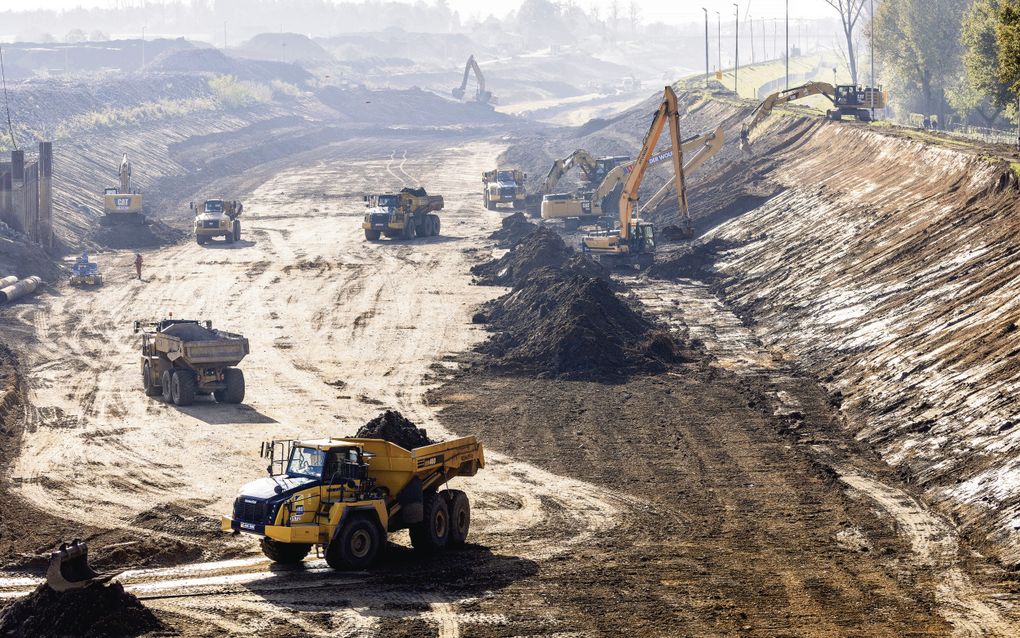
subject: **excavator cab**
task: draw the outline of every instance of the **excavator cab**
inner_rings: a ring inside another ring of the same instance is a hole
[[[83,588],[93,583],[109,581],[113,574],[100,574],[94,571],[88,564],[88,548],[85,542],[75,538],[70,544],[62,543],[58,549],[51,554],[46,576],[46,584],[56,592],[61,592]]]

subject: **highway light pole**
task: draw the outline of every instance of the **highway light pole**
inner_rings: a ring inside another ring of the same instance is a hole
[[[790,60],[789,29],[789,0],[786,0],[785,7],[786,11],[785,16],[785,60],[786,64],[785,67],[786,73],[785,88],[789,90],[789,64]]]
[[[735,48],[734,71],[734,88],[735,94],[739,97],[737,78],[739,66],[739,6],[737,3],[733,3],[735,10]]]
[[[708,15],[707,8],[703,7],[703,10],[705,18],[705,88],[708,89],[709,79],[709,38]]]
[[[716,11],[717,15],[717,70],[721,71],[721,15],[719,11]]]
[[[870,1],[870,18],[871,36],[870,40],[871,74],[871,89],[870,93],[871,109],[871,120],[875,121],[875,107],[874,103],[875,97],[876,80],[875,75],[874,38],[874,0]]]

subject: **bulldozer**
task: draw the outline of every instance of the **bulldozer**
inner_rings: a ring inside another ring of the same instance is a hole
[[[132,166],[125,153],[118,169],[119,181],[119,186],[104,188],[104,215],[100,219],[100,223],[105,226],[112,226],[120,224],[145,224],[144,208],[142,193],[131,189]]]
[[[465,544],[470,526],[470,502],[463,490],[439,489],[455,477],[472,477],[485,465],[483,445],[470,436],[408,450],[384,439],[358,438],[273,441],[262,444],[261,456],[269,460],[269,476],[243,485],[237,494],[231,515],[221,519],[221,531],[259,536],[262,552],[276,563],[300,563],[314,546],[322,549],[328,566],[338,570],[365,569],[371,566],[385,546],[388,533],[408,528],[414,549],[427,553]]]
[[[664,129],[668,124],[672,149],[669,156],[672,161],[678,201],[681,217],[680,226],[685,236],[693,237],[693,228],[688,207],[677,97],[672,87],[667,85],[637,158],[619,196],[619,228],[614,230],[594,231],[583,237],[581,245],[582,252],[589,254],[608,267],[624,267],[641,269],[654,264],[655,239],[654,228],[651,223],[642,221],[634,214],[639,200],[638,192],[645,173],[655,153],[655,148]]]
[[[362,225],[366,241],[377,241],[383,236],[390,238],[402,238],[408,240],[418,237],[439,236],[441,229],[440,217],[436,213],[444,208],[444,200],[442,196],[428,194],[424,188],[405,188],[396,193],[365,195],[363,200],[368,211],[365,215]]]
[[[552,194],[544,196],[541,211],[541,217],[548,220],[561,219],[565,221],[568,230],[574,230],[587,220],[604,221],[599,218],[618,215],[619,190],[634,167],[635,161],[616,165],[594,191],[573,195]],[[701,134],[683,141],[680,148],[685,155],[695,153],[683,167],[684,173],[689,175],[717,152],[722,146],[725,140],[723,128],[719,127],[713,131]],[[642,207],[646,209],[652,208],[667,195],[672,182],[668,182]],[[651,156],[647,164],[649,167],[672,158],[672,149]]]
[[[800,86],[772,93],[760,102],[742,126],[740,146],[743,151],[749,150],[750,136],[754,129],[767,118],[775,107],[815,95],[824,95],[834,106],[826,111],[826,118],[839,121],[846,117],[853,117],[862,122],[870,122],[872,109],[886,108],[886,93],[880,88],[851,85],[834,85],[824,82],[809,82]]]
[[[459,87],[452,89],[451,93],[455,99],[461,100],[464,98],[470,74],[473,72],[475,76],[477,84],[477,88],[474,101],[480,104],[487,105],[493,105],[498,104],[498,100],[485,87],[485,78],[473,54],[469,56],[464,69],[462,81]]]

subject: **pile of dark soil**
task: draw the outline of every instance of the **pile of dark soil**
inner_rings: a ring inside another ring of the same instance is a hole
[[[535,271],[510,293],[488,304],[485,310],[490,327],[498,332],[478,348],[479,352],[490,356],[497,367],[525,370],[542,374],[578,378],[612,377],[639,371],[659,372],[677,360],[676,349],[670,334],[657,330],[653,323],[643,317],[615,293],[606,280],[569,270],[545,267]]]
[[[118,582],[110,585],[94,584],[82,589],[59,593],[42,584],[26,598],[16,601],[0,613],[0,635],[14,637],[45,636],[80,636],[86,638],[135,636],[162,628],[162,624],[134,595],[127,593]]]
[[[492,233],[488,238],[498,240],[497,246],[504,248],[512,248],[538,228],[537,224],[531,222],[523,212],[517,212],[507,217],[503,218],[501,229]]]
[[[428,437],[425,428],[419,428],[412,422],[396,411],[386,410],[383,414],[370,421],[360,428],[355,435],[356,438],[370,438],[383,439],[409,450],[435,443]]]
[[[665,279],[684,278],[705,281],[712,281],[718,278],[714,265],[720,253],[726,250],[738,247],[740,243],[718,238],[714,238],[706,242],[686,244],[660,250],[655,264],[647,270],[647,275],[654,278]]]
[[[545,228],[539,228],[523,239],[509,252],[499,259],[471,267],[471,273],[477,277],[479,284],[490,285],[514,286],[524,281],[534,270],[544,267],[560,267],[574,255],[573,250],[566,245],[561,237],[553,231]]]
[[[173,244],[182,240],[186,233],[171,227],[157,220],[149,220],[143,224],[123,224],[111,226],[97,225],[88,238],[95,244],[104,248],[119,249],[153,248]]]

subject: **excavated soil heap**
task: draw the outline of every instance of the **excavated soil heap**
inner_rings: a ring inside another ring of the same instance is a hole
[[[16,601],[0,613],[0,636],[21,637],[50,636],[74,636],[89,638],[135,636],[162,628],[161,624],[156,618],[133,594],[127,593],[118,582],[110,585],[94,584],[79,590],[58,593],[43,583],[26,598]]]
[[[607,281],[570,270],[546,267],[536,270],[510,293],[488,304],[486,310],[490,325],[497,333],[477,349],[490,356],[498,366],[525,369],[542,374],[573,377],[608,377],[636,371],[660,371],[675,359],[675,348],[669,334],[661,332],[614,293]]]
[[[357,431],[355,438],[370,438],[383,439],[409,450],[420,447],[435,443],[428,437],[425,428],[419,428],[412,422],[404,417],[397,411],[387,410],[382,414],[364,425]]]
[[[557,233],[545,228],[539,228],[523,239],[509,252],[499,259],[472,267],[471,273],[478,277],[478,284],[490,285],[514,286],[525,280],[531,272],[539,268],[550,266],[560,266],[574,254],[572,249],[568,247]]]
[[[505,248],[512,248],[518,244],[526,237],[537,230],[538,226],[529,220],[523,212],[518,212],[502,219],[502,229],[492,233],[488,238],[498,240],[497,246]]]

